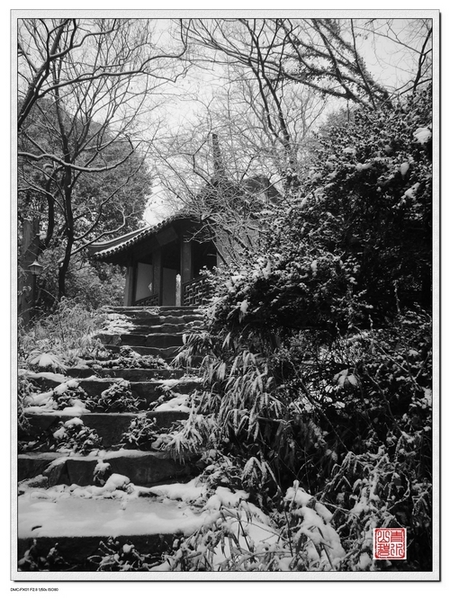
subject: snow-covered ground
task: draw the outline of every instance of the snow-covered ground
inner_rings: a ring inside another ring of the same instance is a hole
[[[326,507],[315,501],[309,494],[295,486],[288,491],[284,501],[300,524],[293,538],[287,541],[268,516],[248,500],[248,494],[221,486],[213,490],[198,478],[186,483],[165,484],[148,488],[135,485],[125,476],[113,473],[103,486],[58,485],[50,488],[37,488],[38,479],[22,483],[19,501],[19,538],[42,537],[101,537],[167,535],[198,536],[193,557],[199,563],[208,563],[213,570],[220,570],[227,561],[238,558],[244,562],[255,563],[266,555],[276,556],[279,570],[289,571],[295,557],[292,546],[300,546],[300,536],[304,539],[302,551],[312,569],[329,570],[338,564],[344,553],[337,534],[330,523],[332,515]],[[154,570],[167,571],[173,568],[179,552],[167,557]],[[98,471],[106,471],[108,464],[99,459]],[[202,535],[210,540],[203,543]]]
[[[254,526],[259,538],[269,540],[277,535],[269,526],[267,517],[254,506],[246,502],[246,494],[241,491],[234,492],[221,486],[212,494],[196,479],[185,484],[177,483],[146,488],[134,485],[124,475],[112,474],[103,487],[93,485],[82,487],[78,485],[59,485],[44,489],[22,484],[18,510],[19,522],[19,537],[114,536],[127,535],[181,534],[188,536],[203,527],[210,527],[221,515],[221,507],[236,509],[240,506],[251,512],[258,521]]]

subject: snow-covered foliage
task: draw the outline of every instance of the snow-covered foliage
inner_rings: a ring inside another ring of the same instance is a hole
[[[311,174],[303,183],[296,196],[288,199],[273,213],[267,228],[266,244],[260,252],[249,254],[238,271],[227,271],[214,282],[220,285],[211,308],[213,318],[238,326],[242,323],[261,328],[315,326],[346,329],[353,325],[366,326],[372,321],[380,324],[400,309],[413,309],[417,305],[429,310],[431,306],[432,165],[431,160],[431,90],[424,90],[394,108],[387,108],[376,111],[356,110],[351,121],[319,134]]]
[[[39,350],[35,350],[31,352],[29,361],[30,365],[35,367],[39,370],[49,370],[57,372],[64,372],[66,369],[59,358],[53,354],[44,352],[42,354]]]
[[[102,392],[99,397],[93,398],[86,402],[86,407],[93,412],[117,413],[124,412],[137,412],[139,408],[140,400],[133,395],[130,382],[123,379],[118,379],[117,382],[112,383],[107,389]]]
[[[155,418],[147,415],[146,413],[137,414],[137,417],[131,421],[127,431],[124,432],[122,436],[121,443],[128,448],[138,448],[142,450],[158,449],[158,438],[167,433],[168,429],[158,426]]]
[[[374,111],[356,110],[351,121],[328,130],[318,137],[316,160],[310,177],[299,187],[298,193],[273,209],[263,250],[243,255],[240,270],[224,270],[211,277],[216,292],[206,311],[208,331],[188,337],[181,359],[189,363],[193,355],[203,355],[203,390],[194,397],[189,419],[165,439],[165,448],[179,453],[209,450],[206,472],[227,479],[232,489],[243,489],[260,508],[284,514],[281,499],[297,478],[306,491],[334,514],[333,526],[344,554],[338,552],[340,570],[363,570],[384,567],[372,564],[369,538],[373,525],[407,527],[409,564],[397,564],[399,569],[429,569],[432,563],[431,516],[432,445],[431,430],[431,234],[431,113],[430,90],[424,90],[397,106]],[[318,526],[326,511],[313,515],[314,502],[296,507],[290,521],[302,539],[306,536],[313,543],[328,531]]]
[[[303,492],[303,496],[307,498],[302,504],[302,496],[290,488],[284,498],[285,510],[291,518],[279,527],[273,519],[248,500],[248,493],[231,491],[228,487],[217,486],[212,493],[207,486],[192,486],[192,481],[187,485],[170,485],[151,489],[172,499],[187,498],[201,509],[217,515],[208,525],[174,544],[174,551],[167,556],[165,562],[151,569],[154,571],[288,571],[327,571],[337,569],[345,553],[336,532],[330,523],[332,514],[311,496]]]
[[[279,342],[278,347],[264,345],[259,338],[258,352],[251,352],[236,335],[225,344],[212,346],[214,351],[205,360],[204,392],[197,397],[188,420],[164,439],[166,449],[183,452],[210,448],[204,476],[213,477],[212,482],[246,490],[254,502],[266,507],[278,505],[280,490],[291,484],[293,472],[310,494],[321,495],[338,515],[340,542],[347,555],[339,567],[351,570],[372,568],[370,538],[372,526],[408,526],[411,558],[429,565],[431,557],[430,523],[432,466],[431,411],[431,344],[430,321],[427,316],[409,312],[383,329],[358,331],[323,343],[316,333],[305,331]],[[365,494],[371,486],[376,489],[377,501],[371,503],[370,515],[363,509]],[[200,350],[192,340],[192,349],[196,353]],[[247,328],[245,342],[249,343]],[[256,345],[256,336],[250,339]]]
[[[53,425],[43,432],[33,441],[23,442],[19,443],[21,452],[34,451],[53,451],[70,454],[74,453],[87,454],[102,447],[102,440],[94,430],[84,425],[83,421],[80,417],[76,416],[66,421],[61,421]]]
[[[103,350],[103,345],[95,337],[102,325],[103,317],[99,313],[90,311],[73,301],[63,298],[53,312],[34,321],[32,325],[24,329],[19,326],[19,346],[18,350],[20,365],[36,370],[51,370],[63,373],[67,367],[78,364],[83,358],[95,356]]]
[[[21,379],[30,382],[47,381],[60,382],[53,390],[40,392],[33,386],[32,391],[19,398],[23,411],[24,415],[32,413],[36,414],[57,411],[61,411],[67,414],[80,415],[90,411],[86,405],[88,402],[88,395],[79,384],[78,380],[68,378],[62,375],[51,373],[41,373],[38,375],[28,371],[21,370]]]
[[[113,356],[107,352],[100,356],[101,359],[97,360],[89,360],[86,362],[92,366],[98,365],[106,368],[116,368],[120,369],[127,368],[161,368],[169,370],[171,368],[164,359],[159,356],[141,355],[135,351],[129,346],[125,345],[121,345],[120,349],[118,354]]]

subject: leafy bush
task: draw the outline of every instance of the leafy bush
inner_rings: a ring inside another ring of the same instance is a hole
[[[26,431],[29,427],[28,419],[24,410],[27,400],[32,394],[37,392],[37,389],[33,383],[24,374],[19,374],[18,378],[17,399],[17,406],[18,428],[20,430]]]
[[[61,393],[57,389],[52,392],[52,397],[54,409],[59,410],[76,406],[80,406],[81,402],[85,405],[89,400],[89,396],[75,380],[72,380]]]
[[[395,564],[395,570],[432,570],[432,489],[430,471],[423,472],[420,465],[420,453],[431,450],[431,437],[419,429],[412,436],[401,430],[393,450],[381,444],[377,453],[367,452],[357,455],[350,452],[333,471],[321,496],[329,505],[335,506],[334,525],[341,538],[347,554],[341,565],[342,570],[365,570],[370,565],[372,569],[372,536],[374,528],[390,528],[405,527],[408,532],[408,562]],[[393,563],[378,562],[376,568],[393,570]]]
[[[81,419],[77,418],[73,418],[65,422],[61,421],[57,424],[42,432],[36,440],[28,442],[20,442],[19,447],[20,452],[33,451],[50,451],[73,452],[87,454],[94,450],[102,447],[102,440],[94,430],[84,425]]]
[[[111,357],[111,351],[106,355],[101,356],[101,360],[91,360],[90,363],[94,365],[98,364],[105,368],[113,368],[122,369],[126,368],[147,369],[170,369],[170,367],[164,359],[158,356],[144,355],[143,356],[133,350],[130,346],[122,345],[119,350],[119,353],[115,357]]]
[[[131,422],[127,431],[123,433],[121,442],[127,447],[136,448],[143,450],[152,450],[152,445],[156,440],[158,436],[163,430],[157,426],[155,418],[148,417],[146,414],[141,414]]]
[[[240,491],[230,492],[230,488],[218,486],[203,499],[204,509],[214,513],[206,525],[188,537],[176,539],[171,552],[167,553],[162,564],[153,569],[171,571],[261,571],[326,571],[338,569],[344,553],[337,534],[330,522],[333,516],[326,507],[299,487],[297,480],[287,491],[281,500],[281,512],[274,512],[271,518],[247,500],[247,493]]]
[[[19,327],[18,346],[19,362],[26,366],[33,368],[39,368],[39,363],[43,355],[49,357],[42,367],[61,370],[68,366],[77,364],[81,357],[96,355],[103,348],[95,336],[103,324],[103,316],[99,313],[89,311],[74,301],[63,298],[53,313],[37,320],[31,326],[26,329]]]
[[[235,329],[233,335],[204,334],[190,337],[184,357],[207,350],[203,365],[203,391],[197,394],[188,420],[166,437],[166,449],[181,452],[199,453],[206,450],[203,477],[213,487],[221,484],[247,491],[251,500],[265,509],[283,514],[282,497],[294,479],[334,511],[334,525],[346,554],[339,569],[362,570],[384,567],[371,561],[371,531],[373,527],[407,527],[409,563],[397,567],[430,569],[431,565],[431,483],[432,479],[431,394],[431,321],[426,314],[409,313],[396,318],[389,327],[364,330],[339,336],[307,331],[287,337],[270,349],[266,338],[258,341],[246,330],[240,338]],[[249,350],[250,341],[260,349],[258,353]]]
[[[131,382],[124,380],[120,380],[112,384],[109,388],[102,392],[99,398],[90,399],[86,402],[86,406],[90,411],[99,412],[135,412],[139,410],[140,400],[133,396],[131,389]]]
[[[72,258],[66,278],[66,301],[75,302],[88,311],[94,311],[106,305],[121,305],[123,297],[124,279],[124,273],[121,267],[95,262],[91,263],[79,254]],[[44,249],[39,256],[39,261],[44,268],[38,279],[39,288],[38,295],[38,308],[44,316],[53,310],[58,296],[58,280],[59,276],[58,265],[62,260],[64,253],[61,247],[57,246]]]
[[[25,553],[18,563],[18,570],[27,572],[36,571],[42,572],[57,571],[66,571],[72,569],[69,564],[61,555],[57,543],[50,549],[46,555],[42,555],[40,550],[38,541],[33,538],[33,544]]]
[[[307,326],[334,331],[344,331],[356,326],[380,325],[400,311],[419,308],[429,311],[431,307],[431,255],[432,239],[431,88],[394,107],[376,111],[356,110],[353,121],[345,127],[335,127],[325,136],[319,137],[314,166],[310,175],[303,183],[296,197],[287,199],[271,214],[261,251],[244,256],[240,271],[225,269],[215,280],[217,290],[212,307],[212,315],[218,326],[242,328],[247,324],[249,332],[257,330],[268,335]]]
[[[283,529],[283,497],[294,480],[333,511],[333,522],[346,556],[335,566],[343,570],[381,569],[387,564],[372,563],[371,534],[372,527],[397,526],[408,528],[408,562],[395,566],[399,569],[431,569],[431,492],[432,470],[431,406],[432,348],[431,323],[431,110],[430,89],[409,99],[408,103],[376,112],[356,111],[350,124],[318,138],[317,160],[312,175],[300,186],[298,194],[273,211],[262,250],[243,255],[240,270],[224,269],[211,277],[216,292],[206,311],[207,331],[190,337],[179,359],[189,364],[194,355],[203,355],[203,390],[194,397],[192,413],[181,429],[166,439],[166,447],[176,452],[212,452],[221,457],[207,466],[206,473],[223,473],[222,464],[230,461],[234,487],[247,489],[253,502],[280,515],[280,525]],[[288,525],[299,531],[303,524],[294,520]]]
[[[98,554],[89,557],[88,560],[96,566],[97,571],[102,572],[108,572],[149,571],[157,563],[151,555],[140,553],[132,543],[121,543],[111,538],[105,543],[101,542],[98,549]]]

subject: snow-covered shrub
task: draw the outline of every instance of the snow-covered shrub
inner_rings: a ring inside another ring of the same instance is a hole
[[[95,449],[101,448],[102,444],[102,440],[93,429],[91,429],[84,424],[81,419],[76,418],[61,423],[61,427],[52,434],[55,441],[55,449],[59,450],[75,452],[85,454],[89,453]]]
[[[39,350],[35,350],[30,353],[29,359],[29,365],[34,369],[38,371],[46,371],[61,372],[65,372],[66,368],[60,359],[55,355],[51,353],[46,352],[42,352]]]
[[[74,378],[57,386],[52,393],[52,397],[54,409],[58,410],[62,410],[76,406],[86,405],[89,398],[88,394],[87,394]]]
[[[154,445],[157,441],[159,437],[164,437],[169,432],[171,427],[162,427],[157,424],[156,418],[150,417],[145,414],[139,414],[136,418],[132,420],[127,430],[123,434],[121,440],[121,444],[128,448],[137,448],[143,450],[150,450],[155,448]]]
[[[19,374],[17,381],[17,406],[18,428],[20,430],[26,430],[29,426],[27,417],[24,411],[24,409],[30,398],[37,390],[35,386],[28,377],[23,374]]]
[[[206,524],[189,536],[176,539],[171,551],[167,552],[162,563],[153,569],[159,571],[218,571],[227,572],[324,571],[337,570],[345,554],[338,535],[331,522],[333,515],[323,504],[299,488],[297,481],[282,498],[282,512],[273,512],[269,515],[248,501],[248,493],[221,486],[210,488],[207,480],[204,496],[197,498],[194,504],[197,508],[210,514]]]
[[[19,443],[21,452],[32,451],[56,451],[64,453],[76,453],[87,454],[102,447],[102,440],[98,435],[95,430],[86,426],[80,418],[75,417],[65,421],[61,421],[43,432],[33,441]]]
[[[143,356],[133,350],[130,346],[122,345],[120,348],[119,353],[112,356],[111,352],[108,352],[101,356],[101,360],[97,361],[91,359],[91,363],[95,365],[97,363],[106,368],[116,368],[120,369],[129,368],[154,369],[170,369],[170,367],[164,359],[159,356],[143,355]]]
[[[299,186],[298,194],[274,209],[262,250],[242,254],[241,269],[219,269],[213,277],[215,293],[206,311],[206,331],[186,338],[186,347],[178,359],[189,364],[193,356],[202,355],[203,389],[195,397],[189,419],[166,445],[178,452],[213,450],[226,457],[241,474],[232,484],[247,491],[258,506],[284,514],[282,498],[294,480],[336,513],[335,528],[344,552],[337,567],[343,570],[380,569],[380,564],[372,564],[369,537],[373,526],[406,526],[411,562],[399,564],[397,568],[430,569],[432,553],[430,488],[432,476],[431,409],[431,163],[430,90],[415,95],[404,104],[374,112],[359,110],[347,127],[337,127],[319,139],[313,175]],[[220,473],[220,461],[207,467]],[[415,134],[426,127],[430,135]],[[302,529],[300,545],[306,540]]]
[[[48,369],[62,371],[65,367],[77,364],[81,357],[94,356],[101,350],[101,343],[94,337],[101,327],[104,318],[100,313],[90,312],[74,301],[63,298],[53,313],[38,319],[25,329],[19,328],[18,342],[19,360],[25,366],[37,369]]]
[[[250,333],[259,330],[260,335],[269,336],[284,329],[319,327],[330,331],[347,330],[353,326],[381,325],[400,310],[421,308],[429,311],[431,307],[432,186],[431,136],[423,143],[418,142],[416,132],[420,127],[428,127],[431,120],[431,88],[415,95],[393,108],[387,107],[376,112],[364,109],[356,110],[352,121],[344,126],[334,127],[318,137],[311,175],[303,181],[295,197],[285,199],[273,214],[260,250],[243,256],[240,270],[226,269],[215,278],[215,295],[209,311],[218,328],[247,327]]]
[[[31,547],[25,551],[24,556],[18,561],[18,571],[29,572],[33,571],[34,572],[66,571],[70,569],[70,565],[60,553],[57,542],[45,555],[40,550],[39,541],[33,538],[33,543]]]
[[[332,566],[342,570],[378,569],[384,566],[372,561],[372,527],[398,526],[407,528],[411,561],[396,567],[429,569],[431,562],[431,483],[432,479],[431,394],[431,321],[427,313],[407,312],[383,328],[358,330],[337,336],[309,330],[280,337],[275,346],[268,346],[268,337],[250,336],[248,328],[242,338],[233,326],[232,333],[191,337],[184,356],[204,350],[209,352],[203,362],[203,390],[193,400],[194,409],[176,433],[166,438],[167,447],[182,452],[205,452],[201,460],[204,470],[201,477],[212,488],[219,485],[245,490],[253,501],[263,508],[285,514],[281,498],[294,479],[335,513],[333,525],[345,554]],[[280,518],[279,524],[301,533],[297,540],[299,560],[296,566],[311,568],[312,551],[320,564],[330,563],[326,546],[317,553],[303,534],[302,520]],[[186,568],[196,550],[199,537],[192,537],[179,555]],[[257,354],[248,349],[251,342],[260,349]]]
[[[295,556],[290,565],[290,570],[303,569],[305,563],[308,563],[308,570],[332,570],[339,569],[340,563],[345,556],[345,552],[341,544],[340,537],[331,523],[334,514],[322,503],[299,487],[298,481],[294,481],[294,485],[288,489],[284,498],[286,523],[284,532],[288,535],[291,547],[295,547]]]
[[[393,449],[380,444],[377,453],[367,452],[357,455],[351,452],[345,458],[340,465],[336,465],[322,493],[324,500],[335,506],[334,526],[340,535],[346,555],[341,564],[341,569],[355,571],[362,570],[393,569],[393,563],[373,562],[372,557],[373,528],[392,528],[405,527],[408,531],[408,563],[401,562],[395,565],[396,570],[430,570],[432,566],[432,487],[429,472],[424,472],[418,465],[418,456],[423,451],[428,452],[432,444],[424,438],[423,431],[418,430],[412,435],[401,431]]]
[[[90,399],[86,402],[86,406],[90,411],[97,412],[137,412],[139,409],[140,400],[134,396],[131,390],[131,382],[122,379],[110,385],[110,387],[101,393],[100,397]]]
[[[110,538],[107,543],[101,542],[98,548],[98,554],[88,557],[88,561],[96,566],[97,571],[102,572],[118,572],[141,571],[150,571],[157,563],[151,555],[140,553],[132,543],[122,543],[114,539]]]

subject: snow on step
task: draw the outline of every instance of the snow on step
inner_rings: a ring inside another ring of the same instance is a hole
[[[220,507],[236,508],[244,502],[248,510],[263,523],[268,524],[268,520],[257,507],[247,503],[248,494],[243,491],[235,491],[219,486],[211,496],[206,486],[194,478],[186,483],[177,483],[148,487],[134,485],[127,476],[113,473],[102,487],[94,485],[85,486],[60,484],[46,489],[24,485],[18,504],[20,538],[58,537],[98,537],[107,536],[171,534],[191,534],[203,526],[211,526],[218,518],[224,516],[220,512]]]
[[[186,483],[176,483],[148,488],[135,486],[128,477],[113,474],[103,487],[91,486],[87,487],[59,485],[44,489],[24,488],[19,501],[19,552],[23,553],[34,542],[47,551],[56,541],[63,554],[87,565],[90,556],[98,554],[96,547],[101,539],[114,538],[125,544],[146,545],[146,550],[161,555],[161,544],[166,543],[166,549],[171,545],[170,539],[177,534],[188,536],[199,530],[211,528],[220,519],[226,519],[226,527],[233,532],[242,549],[248,549],[249,543],[263,551],[278,541],[280,537],[269,518],[259,508],[248,502],[248,494],[243,491],[234,491],[223,486],[213,490],[196,478]],[[219,570],[221,561],[232,557],[225,546],[214,548],[211,558]],[[168,563],[162,561],[154,570],[167,570]]]
[[[83,455],[75,453],[65,455],[60,452],[22,453],[18,457],[18,481],[24,481],[42,474],[54,484],[70,484],[87,485],[93,482],[95,469],[100,460],[108,462],[113,472],[130,477],[136,484],[143,485],[155,484],[170,480],[185,479],[190,471],[190,463],[177,461],[165,451],[148,451],[133,449],[110,450],[106,449],[87,455]]]
[[[38,491],[19,497],[18,513],[19,517],[19,538],[60,537],[108,537],[183,533],[187,536],[213,520],[211,514],[206,512],[196,514],[186,504],[181,510],[178,501],[167,499],[163,501],[143,497],[127,501],[120,498],[89,498],[77,497],[68,493],[55,502],[46,497],[45,491]]]

